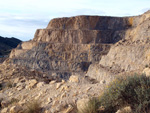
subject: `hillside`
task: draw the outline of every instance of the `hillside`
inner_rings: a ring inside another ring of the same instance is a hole
[[[1,103],[2,108],[1,112],[3,113],[12,111],[19,112],[24,108],[29,101],[38,100],[41,105],[40,113],[78,113],[73,110],[77,108],[80,109],[88,102],[90,97],[99,97],[108,86],[110,82],[119,77],[123,78],[134,74],[135,73],[141,74],[144,73],[148,76],[150,72],[150,11],[138,16],[122,17],[92,16],[78,16],[67,18],[60,18],[52,19],[45,29],[38,29],[35,34],[33,40],[21,43],[14,49],[12,50],[8,59],[4,63],[0,65],[0,82],[2,89],[0,94],[2,102]],[[115,113],[119,110],[116,106]],[[145,87],[149,90],[149,85]],[[130,86],[126,88],[127,91],[130,87]],[[133,80],[134,87],[136,85]],[[126,107],[125,105],[120,107]]]
[[[9,38],[0,36],[0,56],[7,55],[9,54],[12,48],[16,48],[19,43],[21,43],[21,40],[11,37],[13,38]]]

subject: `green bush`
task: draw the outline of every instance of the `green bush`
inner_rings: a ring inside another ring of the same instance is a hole
[[[129,76],[125,78],[118,78],[112,82],[112,83],[108,85],[106,90],[105,90],[103,95],[101,96],[99,102],[100,100],[100,106],[104,106],[105,108],[105,112],[108,113],[113,113],[117,111],[119,109],[125,106],[130,106],[134,112],[139,113],[145,113],[149,112],[150,106],[150,77],[146,77],[145,75],[135,75],[133,76]]]
[[[94,97],[95,98],[91,98],[88,103],[84,106],[84,108],[77,112],[80,113],[98,113],[99,103],[98,99]]]
[[[32,100],[26,103],[26,107],[23,112],[24,113],[41,113],[41,105],[39,101],[37,100]]]

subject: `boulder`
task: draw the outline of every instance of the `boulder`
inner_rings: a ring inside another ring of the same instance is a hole
[[[78,83],[79,81],[79,77],[74,75],[72,75],[71,77],[70,75],[69,82],[74,82]]]

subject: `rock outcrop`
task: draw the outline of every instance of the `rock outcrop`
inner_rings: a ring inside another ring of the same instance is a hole
[[[103,75],[115,76],[114,75],[122,72],[129,71],[137,70],[142,68],[149,62],[150,58],[149,58],[150,26],[149,22],[150,20],[150,15],[149,11],[140,16],[128,17],[113,17],[91,16],[79,16],[68,18],[59,18],[51,20],[46,29],[38,29],[36,32],[33,40],[20,44],[17,48],[12,51],[10,57],[10,62],[21,66],[40,71],[46,74],[46,76],[54,76],[51,78],[63,78],[67,79],[73,73],[80,73],[88,71],[88,75],[96,79],[107,78]],[[97,70],[97,66],[99,71],[94,72],[93,70]],[[94,69],[92,68],[97,65]],[[88,67],[91,65],[91,68]],[[98,72],[98,76],[96,73]]]
[[[52,75],[57,76],[68,79],[68,77],[73,73],[81,73],[88,70],[89,65],[93,63],[98,63],[103,55],[107,55],[111,46],[120,40],[124,39],[125,34],[128,29],[138,24],[131,21],[133,17],[119,18],[121,17],[111,17],[89,16],[76,16],[78,17],[64,18],[59,18],[51,20],[46,29],[39,29],[36,31],[34,39],[30,41],[22,43],[15,49],[11,53],[9,61],[14,64],[27,67],[30,69],[33,69],[44,72],[48,75]]]
[[[150,47],[149,49],[150,43],[150,10],[142,15],[135,17],[130,17],[131,23],[132,23],[132,27],[126,30],[124,35],[121,40],[116,43],[112,46],[111,47],[107,55],[102,56],[101,60],[100,61],[97,65],[102,67],[106,70],[101,72],[102,68],[97,69],[99,72],[97,75],[96,71],[93,71],[94,65],[89,68],[88,75],[92,77],[102,79],[104,73],[109,73],[105,75],[111,75],[110,72],[111,72],[113,76],[120,73],[124,72],[128,72],[141,70],[145,68],[145,66],[149,66],[150,59],[149,57]],[[97,67],[98,66],[95,66],[95,70]]]

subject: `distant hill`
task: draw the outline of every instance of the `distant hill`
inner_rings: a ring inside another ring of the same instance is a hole
[[[14,47],[18,47],[17,46],[21,41],[22,43],[22,41],[13,37],[11,38],[4,37],[0,36],[0,56],[8,55],[10,53],[11,49],[16,48]]]

